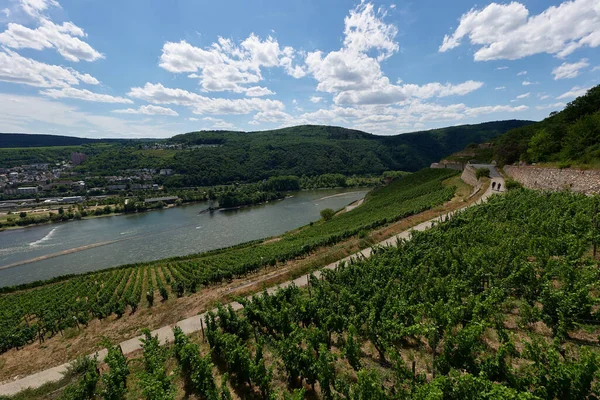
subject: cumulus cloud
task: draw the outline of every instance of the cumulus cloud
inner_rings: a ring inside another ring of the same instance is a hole
[[[170,137],[173,133],[172,127],[167,127],[160,124],[146,124],[129,121],[117,117],[101,115],[80,111],[77,106],[69,105],[42,97],[13,95],[0,93],[0,131],[36,132],[54,129],[64,132],[70,131],[82,135],[94,132],[101,132],[102,137],[122,137],[126,136],[137,137]]]
[[[31,16],[35,18],[40,18],[43,12],[52,7],[60,7],[60,4],[55,0],[19,0],[20,4],[24,11]]]
[[[578,87],[580,86],[575,86],[569,91],[564,93],[556,98],[556,99],[560,100],[563,99],[567,99],[579,97],[585,95],[589,89],[590,88]]]
[[[61,98],[69,98],[93,102],[112,103],[121,103],[130,104],[134,102],[129,99],[121,97],[97,93],[84,89],[80,89],[69,87],[59,89],[48,89],[40,92],[40,94],[56,99]]]
[[[600,45],[600,8],[597,0],[574,0],[564,2],[557,6],[551,6],[539,14],[530,16],[528,10],[523,4],[516,2],[505,4],[493,3],[482,9],[472,9],[461,17],[459,25],[453,34],[445,36],[438,51],[445,52],[458,47],[465,38],[478,48],[474,54],[475,61],[485,61],[501,59],[513,60],[540,53],[547,53],[563,58],[582,46],[594,48]]]
[[[282,67],[290,75],[296,78],[302,78],[305,74],[303,67],[293,64],[297,53],[293,48],[289,47],[280,48],[278,41],[270,36],[263,40],[254,33],[237,45],[230,39],[220,38],[210,46],[205,48],[196,47],[184,40],[177,42],[166,42],[163,46],[159,66],[167,71],[175,73],[190,73],[188,77],[199,79],[203,91],[230,91],[238,93],[245,93],[249,96],[255,97],[273,94],[269,89],[257,86],[251,86],[263,80],[262,73],[262,68]]]
[[[525,93],[517,96],[516,98],[519,99],[524,99],[529,97],[531,93],[529,92],[527,93]]]
[[[554,76],[554,80],[567,79],[576,78],[579,74],[580,70],[589,66],[588,60],[584,58],[579,61],[580,62],[570,63],[565,62],[554,69],[553,69],[552,73]]]
[[[130,108],[126,109],[121,109],[111,111],[115,113],[128,114],[134,114],[153,115],[176,116],[180,115],[177,112],[169,108],[151,105],[145,105],[135,109]]]
[[[310,99],[311,102],[314,103],[318,103],[324,100],[323,97],[317,96],[311,96]]]
[[[544,105],[540,105],[536,106],[536,109],[539,110],[552,109],[559,110],[565,107],[566,105],[565,103],[559,102],[557,103]]]
[[[238,99],[212,98],[204,96],[182,89],[165,87],[161,84],[146,83],[144,87],[133,87],[128,94],[129,97],[140,99],[155,104],[172,104],[186,106],[190,107],[195,114],[247,114],[255,111],[278,110],[283,110],[284,106],[282,102],[277,100],[255,98],[257,97]]]
[[[246,90],[246,95],[250,97],[259,97],[268,95],[272,95],[276,94],[273,92],[267,88],[258,86],[253,86],[255,87],[251,87]]]
[[[500,87],[496,87],[495,90],[504,90],[507,88],[504,86],[498,86]]]
[[[451,84],[431,83],[420,86],[412,84],[392,84],[388,77],[384,76],[380,64],[399,50],[399,45],[395,40],[398,31],[396,27],[383,21],[386,11],[380,7],[377,11],[372,4],[363,2],[353,9],[345,20],[344,45],[340,50],[327,53],[316,51],[308,53],[305,60],[308,72],[318,81],[316,90],[334,94],[334,104],[388,104],[400,102],[412,97],[424,98],[433,97],[443,97],[453,95],[464,95],[480,88],[484,84],[481,82],[469,81],[456,85]]]
[[[0,33],[0,44],[13,49],[29,49],[40,50],[48,48],[53,48],[66,59],[70,61],[77,62],[81,60],[88,61],[94,61],[105,57],[104,55],[95,50],[87,43],[79,38],[87,36],[83,30],[71,22],[65,22],[60,25],[54,23],[48,19],[42,18],[39,22],[40,26],[34,29],[31,29],[22,25],[14,23],[9,23],[7,28],[4,32]]]
[[[528,86],[533,84],[533,82],[526,80],[522,82],[522,86]]]
[[[206,121],[211,123],[212,130],[213,129],[232,129],[234,128],[234,124],[228,122],[222,119],[215,118],[211,117],[205,117],[201,120]]]
[[[517,76],[523,76],[527,74],[528,72],[524,70],[522,72],[521,70],[518,74],[517,72]]]
[[[66,68],[61,66],[46,64],[32,59],[26,58],[8,49],[4,49],[4,51],[0,51],[0,81],[16,83],[37,87],[66,87],[72,85],[76,85],[82,82],[88,84],[96,85],[100,82],[91,75],[80,73],[71,68]]]

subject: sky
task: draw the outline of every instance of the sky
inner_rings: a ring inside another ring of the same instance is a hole
[[[0,132],[46,133],[88,137],[148,138],[168,137],[185,132],[210,129],[254,131],[304,124],[327,124],[363,130],[374,134],[389,135],[448,126],[506,119],[541,120],[600,82],[600,0],[575,0],[569,1],[527,0],[499,3],[476,3],[472,0],[366,1],[326,0],[237,0],[217,1],[195,0],[0,0]]]

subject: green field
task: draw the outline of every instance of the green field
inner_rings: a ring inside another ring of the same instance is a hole
[[[321,279],[312,278],[309,287],[301,290],[293,285],[272,295],[254,296],[252,300],[242,300],[244,307],[239,313],[225,307],[206,317],[203,333],[188,338],[176,327],[174,344],[163,347],[147,332],[143,342],[144,353],[127,362],[112,346],[105,373],[100,378],[93,363],[79,363],[79,378],[62,391],[63,399],[118,395],[125,399],[178,399],[187,398],[228,399],[232,393],[244,399],[490,399],[595,399],[600,393],[600,370],[598,294],[600,273],[597,260],[592,259],[591,248],[600,235],[592,220],[600,199],[563,192],[551,194],[517,189],[469,209],[395,247],[377,249],[371,258],[340,266],[334,271],[326,271]]]
[[[135,312],[137,308],[170,296],[181,296],[199,291],[206,286],[253,272],[264,266],[282,263],[295,258],[306,256],[318,248],[332,245],[351,237],[439,205],[452,198],[455,188],[442,186],[442,181],[457,174],[457,171],[427,169],[403,178],[370,193],[363,205],[350,212],[341,214],[328,221],[321,221],[283,235],[279,241],[263,243],[259,241],[219,250],[169,260],[123,267],[79,276],[58,278],[53,283],[39,282],[15,288],[1,288],[3,294],[0,298],[0,352],[57,334],[69,327],[85,325],[93,318],[105,318],[113,314],[120,316],[127,312]]]

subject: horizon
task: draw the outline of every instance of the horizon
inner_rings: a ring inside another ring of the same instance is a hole
[[[192,133],[212,132],[221,133],[259,133],[273,131],[281,129],[294,128],[304,126],[315,126],[340,128],[359,131],[370,135],[386,137],[397,136],[407,134],[423,133],[435,130],[457,127],[478,125],[482,124],[509,121],[523,121],[535,123],[540,121],[514,119],[508,120],[493,120],[476,123],[469,123],[452,125],[435,128],[411,131],[390,135],[372,133],[352,128],[347,128],[342,126],[330,125],[304,124],[280,128],[248,131],[235,130],[213,129],[208,129],[198,130],[181,133],[176,133],[168,137],[137,137],[133,138],[121,137],[86,137],[54,133],[32,132],[0,132],[0,135],[41,135],[63,137],[69,137],[82,139],[103,140],[167,140],[180,135],[184,135]]]
[[[106,2],[66,0],[0,0],[0,131],[107,139],[166,138],[185,132],[212,130],[255,132],[307,124],[339,126],[384,136],[499,120],[540,120],[599,83],[600,63],[600,13],[593,0],[549,1],[522,0],[508,4],[462,0],[449,3],[431,0],[400,5],[390,1],[347,1],[328,3],[295,0],[283,3],[267,0],[260,7],[238,0],[228,4],[187,2],[133,1],[116,10]],[[567,28],[577,23],[577,33]]]

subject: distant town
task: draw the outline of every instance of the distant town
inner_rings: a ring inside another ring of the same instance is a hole
[[[85,153],[72,152],[69,160],[64,160],[53,164],[42,163],[23,165],[11,168],[0,168],[0,209],[8,210],[15,209],[21,206],[36,203],[42,203],[48,205],[81,203],[87,198],[101,198],[110,195],[117,195],[123,192],[152,191],[158,191],[163,188],[153,181],[156,176],[170,176],[174,173],[172,169],[156,169],[148,168],[123,170],[121,174],[110,176],[101,176],[91,175],[82,177],[80,172],[74,172],[73,168],[86,161],[88,157]]]

